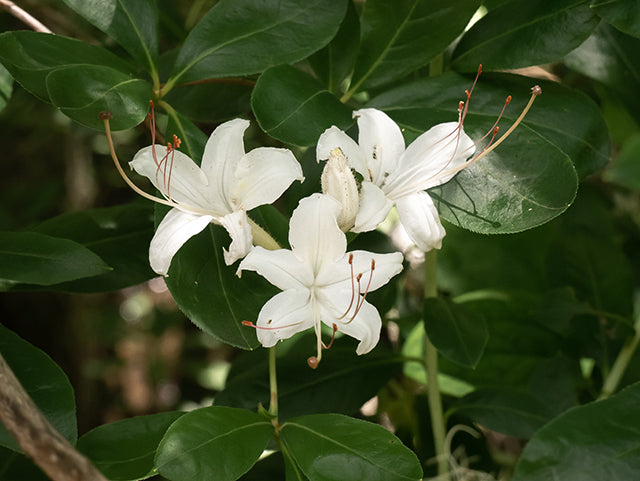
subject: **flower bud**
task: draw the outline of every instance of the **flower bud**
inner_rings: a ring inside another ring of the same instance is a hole
[[[339,201],[342,206],[340,213],[337,219],[340,229],[345,232],[354,226],[356,215],[359,209],[359,194],[357,184],[354,176],[348,165],[348,161],[343,152],[340,148],[336,148],[331,151],[321,176],[322,193],[329,195]]]

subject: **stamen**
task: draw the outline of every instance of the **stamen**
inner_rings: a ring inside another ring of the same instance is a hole
[[[373,273],[375,269],[375,259],[372,259],[371,262],[370,275],[369,280],[366,287],[364,292],[360,298],[361,289],[360,282],[362,275],[362,273],[358,274],[357,278],[358,288],[358,299],[352,317],[344,324],[348,324],[354,320],[357,315],[364,304],[367,295],[372,281]]]
[[[334,322],[332,325],[333,329],[332,336],[329,344],[327,345],[326,346],[323,342],[322,345],[322,347],[327,350],[330,349],[333,343],[335,338],[335,334],[337,330],[338,329],[336,324]]]
[[[268,330],[277,330],[284,329],[297,326],[305,322],[304,320],[287,325],[283,326],[273,327],[268,327],[258,326],[250,321],[244,320],[241,323],[242,325],[255,328],[255,329]],[[270,320],[267,322],[269,323],[272,321]]]
[[[346,310],[338,319],[339,320],[343,319],[348,313],[352,306],[355,298],[354,272],[353,271],[353,253],[350,253],[348,262],[350,267],[351,287],[351,299],[349,304]]]

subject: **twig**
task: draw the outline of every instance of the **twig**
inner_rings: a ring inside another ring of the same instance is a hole
[[[0,0],[0,4],[4,9],[27,25],[35,31],[40,32],[52,34],[53,32],[38,20],[34,17],[18,6],[10,0]]]
[[[53,427],[38,409],[35,404],[25,391],[16,377],[0,353],[0,419],[27,455],[54,481],[107,481],[103,475],[57,431]]]

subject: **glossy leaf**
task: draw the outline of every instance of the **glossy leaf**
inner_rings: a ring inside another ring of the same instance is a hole
[[[55,362],[45,353],[0,324],[0,351],[3,357],[20,382],[27,393],[54,428],[72,444],[75,444],[77,437],[77,429],[74,394],[73,389],[65,374]],[[20,452],[19,446],[0,422],[0,445]]]
[[[272,137],[287,143],[306,146],[315,144],[324,130],[334,125],[346,129],[352,122],[350,108],[343,104],[310,75],[287,65],[267,69],[260,77],[252,94],[252,107],[262,129]]]
[[[95,254],[85,247],[73,241],[49,236],[33,232],[0,232],[0,290],[5,290],[19,283],[30,284],[45,286],[106,273],[110,268]]]
[[[418,480],[422,478],[422,471],[419,460],[414,453],[403,445],[398,438],[381,426],[360,420],[336,414],[319,414],[296,418],[284,423],[281,432],[281,437],[291,455],[304,474],[312,481],[337,481],[344,480],[357,481],[361,480],[396,481]]]
[[[91,66],[96,65],[113,68],[122,72],[131,72],[131,66],[105,49],[82,41],[62,36],[28,31],[14,31],[0,34],[0,61],[11,73],[17,82],[33,94],[44,100],[49,100],[49,94],[46,87],[46,77],[52,71],[60,67],[71,65]]]
[[[459,36],[480,4],[479,0],[460,0],[453,2],[446,0],[405,0],[390,2],[383,0],[368,0],[364,6],[361,20],[362,28],[362,37],[360,50],[353,75],[351,91],[381,86],[402,78],[411,72],[425,65]]]
[[[109,264],[112,270],[101,275],[75,282],[67,282],[54,287],[67,291],[82,292],[101,292],[118,289],[143,282],[157,275],[149,267],[148,253],[153,231],[153,208],[149,202],[138,202],[113,207],[68,213],[51,219],[35,227],[35,231],[40,233],[72,240],[89,249]]]
[[[136,126],[143,121],[148,112],[149,100],[152,96],[151,87],[146,81],[133,78],[121,72],[105,66],[72,65],[67,67],[61,67],[51,72],[46,79],[47,90],[53,104],[65,114],[80,123],[97,130],[104,130],[104,123],[99,117],[100,111],[110,111],[113,116],[110,122],[111,130],[122,130]]]
[[[631,480],[637,478],[640,472],[640,443],[638,442],[640,421],[640,382],[630,386],[611,398],[571,409],[548,423],[529,441],[516,466],[512,481],[546,481],[550,479],[561,479],[565,481],[599,481],[605,479]]]
[[[556,0],[552,2],[544,0],[520,0],[503,5],[490,12],[465,33],[453,53],[452,68],[469,73],[476,70],[481,63],[486,70],[511,69],[551,62],[559,59],[581,44],[597,26],[599,19],[584,0]]]
[[[595,106],[581,95],[572,95],[563,88],[546,83],[541,83],[543,92],[523,122],[510,137],[491,153],[458,174],[453,180],[442,186],[430,190],[443,217],[454,224],[479,233],[514,233],[540,225],[555,217],[565,210],[573,200],[577,187],[577,176],[570,159],[574,161],[581,173],[587,173],[606,162],[609,145],[604,123]],[[455,109],[465,88],[469,87],[470,81],[453,73],[436,78],[417,82],[392,90],[373,99],[368,105],[385,111],[403,128],[407,143],[435,124],[456,119]],[[527,99],[531,80],[513,76],[496,75],[483,78],[486,82],[476,86],[464,124],[465,130],[472,138],[479,140],[490,130],[507,95],[521,92],[511,103],[500,125],[508,125],[520,112]]]
[[[14,480],[37,481],[50,481],[50,478],[35,465],[31,459],[26,456],[0,446],[0,464],[2,467],[2,473],[0,479],[8,481]],[[4,429],[0,423],[0,430]]]
[[[637,161],[640,157],[640,134],[636,134],[627,141],[624,145],[621,152],[615,160],[613,164],[605,173],[605,179],[610,182],[614,182],[636,191],[640,191],[640,162]]]
[[[184,86],[171,91],[164,99],[178,111],[193,120],[211,123],[226,121],[236,117],[246,115],[250,110],[250,98],[254,81],[244,81],[239,79],[232,83],[210,83]]]
[[[146,70],[150,72],[155,69],[158,55],[158,14],[156,4],[153,0],[62,0],[72,9],[98,28],[112,37],[122,45],[132,56],[137,62],[145,66]]]
[[[83,435],[78,441],[77,449],[91,460],[94,465],[111,481],[134,481],[146,479],[156,474],[154,470],[154,458],[157,447],[165,433],[172,423],[182,416],[183,412],[167,412],[156,414],[129,418],[100,426]]]
[[[181,150],[190,157],[199,165],[200,165],[206,143],[208,139],[207,135],[192,121],[188,118],[180,113],[174,111],[169,115],[165,132],[166,138],[171,138],[175,133],[181,140]]]
[[[11,97],[13,90],[13,78],[10,73],[5,67],[0,64],[0,112],[4,109],[8,102]]]
[[[591,0],[591,7],[596,13],[618,29],[635,37],[640,38],[640,0]]]
[[[336,33],[346,10],[346,0],[287,0],[275,3],[255,0],[221,0],[209,11],[189,34],[179,54],[173,72],[173,80],[181,83],[209,78],[244,75],[260,72],[271,66],[299,61],[326,45]]]
[[[251,468],[259,458],[273,434],[273,427],[270,421],[259,415],[248,411],[225,407],[214,406],[196,410],[188,413],[172,424],[159,445],[155,462],[157,471],[163,476],[173,481],[184,481],[196,479],[200,481],[234,481]]]
[[[278,291],[259,276],[250,272],[243,273],[241,278],[236,276],[236,266],[225,266],[222,249],[230,243],[222,228],[210,226],[201,233],[193,237],[181,248],[173,259],[166,282],[177,304],[189,319],[206,332],[228,344],[245,349],[252,349],[259,345],[253,328],[241,325],[243,320],[255,320],[264,303]]]
[[[460,399],[451,409],[450,413],[460,413],[486,428],[518,438],[528,439],[552,417],[551,411],[539,400],[530,394],[513,390],[495,389],[482,389],[474,392]]]
[[[464,307],[440,298],[427,298],[423,303],[423,313],[426,331],[429,338],[440,354],[463,366],[475,367],[481,358],[488,340],[488,333],[486,324],[483,316],[468,312]]]

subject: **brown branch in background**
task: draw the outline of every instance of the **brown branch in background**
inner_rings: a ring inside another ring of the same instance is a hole
[[[107,481],[105,477],[97,470],[85,456],[80,453],[57,431],[48,422],[25,391],[0,353],[0,420],[16,440],[25,453],[54,481]]]
[[[21,8],[11,1],[9,0],[0,0],[0,6],[34,30],[34,31],[46,33],[54,33],[38,20]]]

